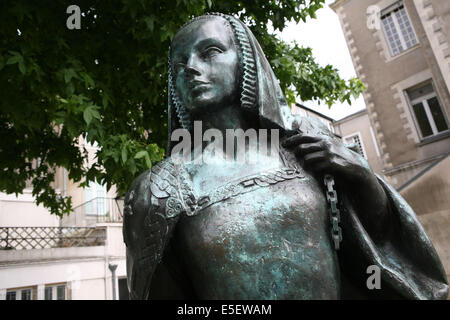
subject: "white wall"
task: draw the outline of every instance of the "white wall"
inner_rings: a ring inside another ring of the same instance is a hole
[[[17,198],[14,194],[8,195],[4,193],[0,193],[0,226],[5,227],[38,226],[43,226],[54,227],[59,226],[59,219],[56,215],[51,215],[48,210],[41,205],[37,206],[34,198],[31,193],[31,190],[26,189],[23,194],[19,194]]]
[[[31,286],[40,284],[78,281],[82,279],[89,279],[102,278],[105,276],[104,267],[104,247],[97,247],[61,248],[43,249],[21,250],[12,250],[0,251],[0,288],[9,288],[27,286]]]
[[[72,300],[112,300],[112,274],[108,267],[110,263],[117,265],[116,274],[116,295],[118,299],[118,277],[126,277],[125,246],[123,242],[121,224],[116,224],[104,224],[107,228],[107,240],[105,246],[87,247],[79,247],[21,250],[0,250],[0,300],[5,299],[6,289],[24,287],[32,287],[37,286],[42,289],[46,284],[65,283],[70,287]]]
[[[120,256],[124,257],[126,254],[126,247],[123,238],[122,223],[107,223],[103,224],[97,224],[97,227],[107,226],[106,231],[107,232],[106,237],[106,255],[114,257]]]
[[[80,282],[79,288],[76,289],[72,288],[72,300],[106,300],[105,293],[105,279],[101,278],[102,279],[92,279],[84,280]]]

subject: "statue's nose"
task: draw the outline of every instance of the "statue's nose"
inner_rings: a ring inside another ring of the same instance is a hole
[[[188,75],[195,76],[201,75],[200,68],[200,61],[199,57],[196,56],[198,55],[192,54],[189,58],[185,66],[185,71]]]

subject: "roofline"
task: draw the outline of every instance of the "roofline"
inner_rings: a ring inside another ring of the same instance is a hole
[[[343,6],[345,3],[349,1],[350,0],[336,0],[335,2],[329,5],[329,6],[332,10],[336,12],[338,8]]]
[[[323,118],[324,118],[333,123],[335,123],[336,120],[333,119],[321,113],[303,105],[299,103],[295,103],[295,105],[301,108],[306,109],[306,110],[311,112]]]
[[[334,124],[339,124],[346,121],[352,119],[350,118],[355,118],[361,114],[365,114],[367,113],[367,109],[365,108],[361,110],[347,116],[341,119],[335,121]]]

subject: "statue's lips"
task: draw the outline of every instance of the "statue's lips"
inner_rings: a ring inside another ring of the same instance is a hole
[[[195,96],[210,89],[211,85],[207,82],[203,82],[197,81],[193,83],[191,87],[191,92],[193,96]]]

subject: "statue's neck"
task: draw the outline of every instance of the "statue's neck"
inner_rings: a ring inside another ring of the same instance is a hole
[[[239,129],[246,130],[254,127],[254,124],[250,123],[244,115],[240,106],[230,105],[230,106],[216,110],[212,112],[206,112],[199,114],[195,116],[195,121],[201,121],[202,134],[209,129],[216,129],[220,131],[225,138],[226,134],[226,129],[232,129],[234,130]]]
[[[259,156],[260,162],[269,157],[267,153],[269,150],[270,152],[270,157],[278,159],[278,133],[273,141],[272,133],[265,130],[264,134],[260,133],[257,116],[253,117],[243,111],[240,106],[237,107],[232,105],[218,110],[214,110],[210,113],[204,112],[192,117],[194,121],[191,133],[191,160],[196,161],[203,161],[206,156],[208,163],[220,163],[219,159],[224,160],[223,155],[226,155],[226,161],[234,160],[249,163],[255,159],[249,159],[250,155],[254,156],[259,154],[261,150],[265,151]],[[214,132],[206,132],[214,128]],[[222,152],[217,153],[221,148]],[[229,130],[233,132],[226,132]]]

